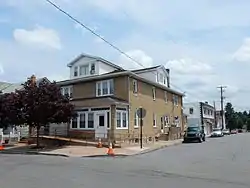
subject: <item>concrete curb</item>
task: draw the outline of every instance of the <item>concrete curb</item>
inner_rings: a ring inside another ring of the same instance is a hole
[[[178,145],[182,144],[182,141],[178,142],[168,145],[165,145],[158,147],[150,149],[147,149],[147,150],[134,154],[128,156],[131,156],[142,155],[148,153],[163,149],[167,147],[169,147]]]
[[[68,157],[70,156],[63,154],[47,153],[43,153],[32,151],[27,152],[17,151],[13,152],[15,151],[9,151],[3,150],[5,151],[1,151],[0,154],[15,154],[19,155],[17,154],[24,155],[40,155],[53,156]]]

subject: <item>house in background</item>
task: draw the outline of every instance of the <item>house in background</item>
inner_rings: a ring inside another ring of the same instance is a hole
[[[215,126],[215,111],[214,107],[206,102],[194,102],[190,103],[185,103],[184,106],[184,113],[187,114],[187,122],[188,126],[197,125],[199,125],[203,127],[206,134],[206,135],[210,135],[214,126]]]
[[[223,114],[223,122],[224,122],[222,125],[222,117],[221,113],[222,115],[221,110],[217,110],[216,113],[216,127],[224,129],[226,128],[225,114]],[[224,124],[224,128],[223,126]]]
[[[76,137],[106,138],[114,141],[123,139],[138,140],[140,126],[137,111],[142,106],[146,111],[146,115],[143,121],[143,134],[145,138],[153,139],[162,135],[166,139],[175,139],[183,130],[182,98],[183,94],[170,88],[169,70],[165,69],[164,66],[157,66],[149,68],[129,71],[102,58],[85,54],[82,54],[68,64],[70,71],[70,79],[56,83],[61,87],[62,94],[68,94],[71,98],[71,102],[75,105],[75,109],[78,113],[78,117],[72,120],[69,130],[70,135]]]

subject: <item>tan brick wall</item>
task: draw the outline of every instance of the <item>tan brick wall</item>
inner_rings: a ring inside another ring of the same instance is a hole
[[[73,85],[73,98],[91,98],[96,96],[96,82],[94,81],[90,82],[80,83]],[[128,101],[128,89],[127,91],[128,83],[128,77],[126,76],[120,76],[122,77],[117,77],[113,78],[114,80],[114,89],[115,87],[114,95],[112,96]]]
[[[148,135],[153,135],[161,132],[161,117],[167,114],[170,118],[170,122],[172,122],[174,117],[175,116],[179,116],[179,117],[181,121],[181,97],[179,97],[179,105],[177,106],[173,106],[172,97],[173,94],[168,92],[168,101],[169,102],[165,103],[164,94],[164,90],[160,88],[155,88],[156,90],[156,100],[153,100],[152,88],[153,86],[149,84],[138,81],[138,94],[133,94],[133,78],[131,78],[130,81],[130,112],[129,117],[130,117],[129,121],[130,123],[129,132],[132,133],[139,134],[139,128],[134,128],[134,114],[137,108],[141,106],[147,110],[147,113],[145,118],[144,119],[143,134]],[[157,127],[153,127],[153,116],[154,112],[156,115],[156,121]],[[180,120],[180,125],[182,125],[182,123]]]

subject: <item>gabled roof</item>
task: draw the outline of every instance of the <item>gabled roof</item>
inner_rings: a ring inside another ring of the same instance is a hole
[[[158,69],[162,69],[165,73],[166,74],[168,74],[169,69],[166,69],[163,65],[160,65],[156,66],[147,68],[141,69],[132,70],[132,72],[137,73],[141,73],[153,71]]]
[[[100,61],[115,68],[119,70],[124,70],[123,68],[113,63],[111,63],[111,62],[104,59],[98,56],[88,55],[90,54],[81,53],[83,54],[81,54],[72,61],[66,66],[71,67],[77,62],[81,59],[85,57],[91,58],[95,60],[93,61]]]
[[[161,66],[159,65],[157,66],[151,67],[140,69],[133,70],[131,71],[137,73],[141,72],[145,72],[155,70]]]

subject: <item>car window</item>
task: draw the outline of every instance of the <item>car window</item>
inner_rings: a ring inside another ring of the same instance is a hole
[[[199,127],[188,127],[187,130],[188,132],[192,132],[195,131],[193,132],[199,131]]]

